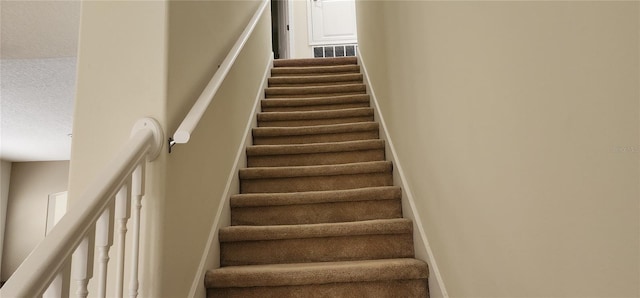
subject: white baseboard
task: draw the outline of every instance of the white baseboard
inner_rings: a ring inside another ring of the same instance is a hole
[[[238,172],[240,168],[246,167],[246,146],[252,144],[252,129],[257,126],[256,118],[260,108],[260,103],[264,96],[264,91],[268,84],[268,79],[273,63],[273,55],[269,52],[269,58],[263,76],[263,81],[257,92],[251,115],[248,120],[245,128],[244,137],[238,148],[233,166],[229,173],[226,185],[214,218],[206,245],[188,297],[206,297],[206,290],[204,286],[204,278],[207,270],[219,267],[219,252],[218,231],[221,227],[230,226],[230,209],[229,202],[230,196],[238,193],[239,189],[239,183]]]
[[[387,159],[393,162],[394,168],[393,174],[394,184],[402,187],[402,202],[403,216],[412,220],[414,228],[413,230],[415,257],[428,263],[429,265],[429,292],[431,298],[440,297],[449,297],[434,256],[429,244],[422,222],[417,211],[413,194],[406,179],[400,162],[383,117],[373,88],[366,69],[361,52],[358,49],[357,58],[363,75],[364,81],[371,99],[371,105],[374,109],[374,115],[375,119],[380,125],[380,138],[385,140],[385,152]]]

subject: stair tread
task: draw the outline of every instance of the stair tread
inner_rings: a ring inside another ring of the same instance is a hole
[[[294,86],[272,87],[268,87],[265,89],[267,93],[278,91],[285,91],[294,92],[294,91],[298,92],[306,90],[318,90],[314,93],[327,93],[338,92],[342,89],[356,87],[362,87],[366,86],[362,83],[344,83],[346,84],[337,85],[315,86]]]
[[[364,162],[344,164],[326,165],[300,166],[274,167],[262,167],[244,168],[239,170],[239,179],[262,179],[281,178],[302,177],[323,176],[350,175],[366,173],[370,173],[391,172],[393,164],[389,161],[374,161],[372,162]]]
[[[300,192],[290,193],[266,193],[240,194],[232,195],[230,199],[230,204],[231,208],[242,207],[282,206],[289,205],[316,204],[332,202],[348,202],[372,200],[389,200],[401,198],[401,188],[396,186],[382,186],[380,187],[371,187],[355,189],[341,190]]]
[[[274,67],[300,66],[311,66],[332,65],[336,65],[357,64],[357,57],[336,57],[334,58],[316,58],[294,59],[278,59],[273,62]]]
[[[292,98],[273,98],[263,99],[261,102],[262,106],[270,107],[291,106],[311,105],[334,104],[354,103],[361,102],[369,102],[370,98],[368,94],[350,94],[348,95],[322,96],[300,99]]]
[[[259,295],[278,289],[289,292],[289,286],[315,293],[316,287],[339,286],[353,292],[352,287],[371,287],[372,283],[395,286],[392,291],[398,291],[398,286],[422,288],[416,292],[424,296],[429,272],[426,262],[413,258],[413,221],[402,217],[402,188],[393,185],[393,163],[384,159],[385,141],[379,139],[378,127],[356,56],[333,58],[287,59],[275,60],[261,104],[263,112],[257,114],[258,127],[252,129],[254,145],[246,147],[247,167],[238,171],[241,194],[232,195],[230,199],[232,226],[219,228],[218,239],[220,243],[220,268],[206,271],[205,286],[213,291],[207,295],[230,293],[241,295],[251,292]]]
[[[272,76],[282,76],[289,75],[287,76],[304,75],[310,76],[313,75],[322,75],[336,73],[360,73],[360,66],[353,64],[348,64],[346,65],[337,65],[315,66],[306,66],[276,67],[271,70]]]
[[[366,86],[361,83],[351,83],[349,84],[326,85],[322,86],[305,86],[283,87],[269,87],[265,89],[265,93],[267,97],[278,96],[302,96],[306,95],[329,94],[355,93],[366,92]]]
[[[308,263],[279,264],[236,266],[225,267],[207,271],[204,284],[209,288],[276,286],[299,285],[358,282],[391,280],[412,279],[427,279],[429,273],[427,264],[420,260],[409,258],[387,259],[356,261],[324,262]]]
[[[230,226],[219,229],[219,242],[254,241],[290,239],[331,237],[348,236],[367,235],[380,234],[378,235],[412,233],[412,225],[411,220],[403,218],[397,218],[395,219],[382,219],[350,222],[283,225],[259,226]]]
[[[258,113],[257,117],[258,121],[273,121],[296,120],[330,119],[351,117],[374,116],[373,108],[352,108],[336,110],[301,111],[287,112],[264,112]]]
[[[361,140],[337,142],[302,144],[267,145],[257,145],[247,146],[246,152],[248,156],[271,155],[307,154],[318,153],[341,152],[380,149],[384,149],[384,140],[376,139],[370,140]]]
[[[334,124],[303,127],[259,127],[253,129],[253,136],[256,137],[290,136],[297,135],[322,134],[330,134],[351,132],[355,132],[377,130],[379,126],[377,122],[362,122],[358,123]]]
[[[313,84],[322,83],[358,81],[362,82],[363,78],[362,74],[356,73],[338,73],[336,74],[331,74],[313,75],[309,76],[305,75],[291,76],[282,76],[272,77],[268,79],[268,84],[302,84],[315,83]]]

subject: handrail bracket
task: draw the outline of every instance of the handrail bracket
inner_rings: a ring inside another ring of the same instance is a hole
[[[168,140],[168,152],[169,154],[172,153],[172,148],[176,143],[176,141],[172,138],[174,137],[170,137]]]

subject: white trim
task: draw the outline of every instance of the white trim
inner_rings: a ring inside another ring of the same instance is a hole
[[[278,39],[279,57],[282,59],[287,59],[291,57],[290,49],[289,45],[290,43],[290,39],[289,32],[286,27],[287,27],[289,21],[288,16],[288,10],[289,12],[288,4],[289,4],[288,0],[278,0],[277,3],[278,25],[278,31],[279,41]]]
[[[314,1],[312,0],[306,0],[305,3],[307,10],[307,42],[310,46],[311,45],[315,42],[313,40],[312,21],[311,10],[310,1]]]
[[[216,244],[219,227],[229,226],[229,222],[226,222],[221,225],[221,219],[224,214],[230,215],[229,199],[231,195],[238,193],[239,187],[239,183],[238,172],[240,168],[246,167],[246,146],[252,142],[252,129],[257,126],[256,118],[260,108],[260,103],[264,96],[264,90],[267,86],[269,76],[273,63],[273,56],[270,51],[268,61],[263,76],[263,81],[257,92],[255,102],[252,109],[252,113],[249,118],[245,127],[244,138],[238,148],[233,166],[229,173],[226,185],[210,229],[209,237],[203,252],[201,260],[189,293],[189,297],[205,297],[204,279],[206,271],[218,266],[219,256],[219,252],[212,249]]]
[[[357,44],[357,39],[355,40],[344,40],[336,41],[310,42],[309,45],[313,47],[314,46],[320,46],[339,45],[344,45]]]
[[[400,162],[383,117],[377,99],[362,58],[361,52],[357,49],[357,57],[366,86],[370,95],[376,121],[380,124],[380,137],[385,140],[387,157],[390,158],[394,165],[394,169],[393,173],[395,186],[399,183],[402,187],[403,197],[403,212],[404,216],[413,220],[414,226],[414,246],[416,253],[416,258],[421,259],[428,262],[430,272],[429,277],[429,287],[430,297],[449,297],[446,288],[427,238],[422,222],[417,211],[413,194],[406,179]],[[428,260],[424,260],[425,255]]]
[[[289,44],[288,45],[289,58],[293,58],[296,57],[295,54],[295,38],[294,29],[295,29],[293,25],[294,24],[293,1],[295,0],[286,0],[287,2],[287,25],[289,26],[289,30],[287,30]]]

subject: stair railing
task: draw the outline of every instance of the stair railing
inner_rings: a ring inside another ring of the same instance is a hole
[[[107,292],[107,269],[109,261],[109,251],[114,242],[117,243],[115,260],[116,264],[114,295],[122,298],[125,272],[125,241],[127,234],[127,223],[131,217],[133,234],[130,254],[129,297],[138,297],[138,264],[140,232],[140,220],[141,202],[145,192],[145,166],[158,156],[165,140],[161,127],[155,119],[144,118],[137,121],[132,130],[131,137],[82,195],[75,200],[68,211],[45,238],[24,261],[0,290],[0,297],[59,297],[69,295],[70,279],[76,284],[78,297],[87,297],[89,293],[87,287],[89,280],[93,277],[95,257],[93,252],[98,250],[97,263],[97,293],[91,297],[105,297]]]
[[[93,278],[95,257],[94,251],[98,252],[98,261],[97,294],[90,297],[105,297],[107,292],[107,272],[110,248],[116,242],[116,267],[114,296],[122,297],[124,293],[125,242],[129,218],[133,217],[133,242],[131,246],[129,293],[129,297],[137,297],[139,284],[138,279],[138,269],[140,230],[140,213],[145,190],[145,172],[146,164],[156,159],[165,141],[161,127],[155,119],[142,118],[134,126],[131,137],[82,196],[78,198],[63,217],[13,274],[0,290],[0,297],[61,297],[69,292],[71,278],[76,285],[76,296],[81,297],[88,297],[88,281]],[[169,140],[169,152],[175,143],[187,143],[194,129],[210,104],[270,2],[263,0],[246,27],[174,134]]]
[[[262,0],[262,2],[252,17],[242,33],[220,65],[218,69],[204,89],[190,110],[173,135],[168,141],[168,149],[170,154],[172,147],[176,144],[183,144],[188,142],[192,133],[210,104],[214,97],[252,33],[264,11],[270,2],[269,0]]]

